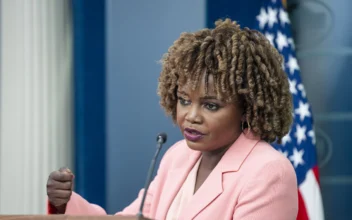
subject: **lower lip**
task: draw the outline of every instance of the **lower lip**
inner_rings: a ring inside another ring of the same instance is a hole
[[[201,139],[204,135],[200,134],[196,134],[185,131],[184,130],[184,135],[186,139],[190,141],[195,142]]]

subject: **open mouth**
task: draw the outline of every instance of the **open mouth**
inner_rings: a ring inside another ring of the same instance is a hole
[[[184,130],[184,135],[186,139],[190,141],[195,142],[203,138],[204,134],[194,129],[187,128],[185,129]]]

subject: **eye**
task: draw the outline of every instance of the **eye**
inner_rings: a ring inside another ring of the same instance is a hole
[[[188,101],[181,97],[178,97],[178,99],[181,105],[185,106],[190,104],[190,101]]]
[[[213,111],[217,111],[219,109],[219,105],[218,105],[214,103],[205,103],[205,106],[208,110]]]

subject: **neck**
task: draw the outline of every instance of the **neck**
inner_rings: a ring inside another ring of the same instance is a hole
[[[225,148],[221,148],[214,151],[208,152],[210,151],[202,152],[202,155],[201,166],[208,170],[213,170],[218,163],[221,159],[222,157],[228,149],[230,147],[223,147]]]
[[[212,151],[203,151],[202,153],[202,157],[201,161],[200,166],[208,170],[213,170],[218,163],[226,152],[232,145],[237,139],[239,135],[236,135],[236,136],[235,140],[226,146],[222,147]]]

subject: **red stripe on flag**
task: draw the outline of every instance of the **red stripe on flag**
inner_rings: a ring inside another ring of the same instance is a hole
[[[307,212],[305,205],[305,203],[301,195],[300,191],[298,191],[299,208],[297,218],[297,220],[309,220]]]
[[[315,176],[316,180],[320,186],[320,184],[319,171],[318,166],[314,166],[313,169],[312,169]]]

